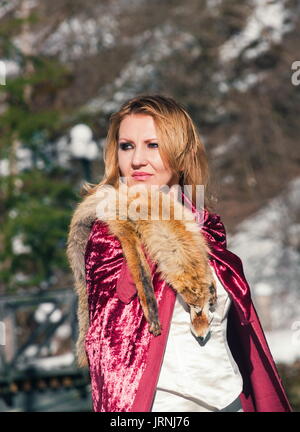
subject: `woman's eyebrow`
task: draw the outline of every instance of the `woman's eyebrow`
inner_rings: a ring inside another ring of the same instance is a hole
[[[146,143],[153,140],[157,140],[157,139],[156,137],[152,137],[154,138],[150,138],[143,141]],[[127,142],[133,142],[135,141],[125,138],[120,138],[119,141],[125,140]]]

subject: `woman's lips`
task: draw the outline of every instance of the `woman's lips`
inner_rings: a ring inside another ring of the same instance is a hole
[[[148,179],[148,178],[152,176],[152,174],[140,173],[142,174],[133,174],[132,177],[137,180],[143,181]]]

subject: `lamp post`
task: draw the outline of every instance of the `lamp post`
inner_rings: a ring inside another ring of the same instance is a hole
[[[92,138],[92,130],[87,125],[83,124],[79,124],[71,128],[70,135],[70,151],[73,157],[81,161],[84,176],[87,181],[91,181],[92,179],[91,168],[91,162],[99,157],[99,149],[96,143]]]

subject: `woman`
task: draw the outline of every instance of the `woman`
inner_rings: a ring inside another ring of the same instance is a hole
[[[79,367],[89,366],[94,411],[123,412],[142,411],[292,411],[251,299],[250,289],[245,277],[240,259],[226,248],[226,232],[218,214],[211,212],[208,192],[208,167],[204,148],[193,122],[184,108],[172,99],[157,95],[142,95],[130,100],[111,116],[105,153],[105,173],[103,181],[95,186],[87,185],[88,194],[76,208],[70,225],[67,254],[73,271],[78,299],[79,336],[76,347]],[[134,246],[138,241],[131,227],[136,225],[124,223],[123,227],[99,215],[99,192],[103,186],[112,186],[117,192],[123,182],[130,187],[140,185],[149,191],[154,185],[160,188],[180,185],[174,205],[188,210],[194,217],[192,239],[187,224],[173,220],[165,223],[169,230],[166,235],[163,230],[156,232],[150,243],[143,244],[133,260]],[[178,265],[185,269],[184,281],[191,277],[194,291],[216,287],[216,299],[201,303],[201,307],[180,292],[179,275],[174,276]],[[207,247],[207,261],[204,254],[198,257],[192,242],[205,239]],[[197,185],[205,185],[204,206],[198,207]],[[144,268],[144,279],[140,281],[136,261]],[[152,298],[147,304],[145,282],[151,287],[147,294]],[[191,195],[186,192],[185,185],[193,185]],[[159,257],[155,255],[155,250],[161,250]],[[185,253],[190,245],[191,254]]]

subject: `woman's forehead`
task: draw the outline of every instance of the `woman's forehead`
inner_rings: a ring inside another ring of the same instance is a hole
[[[146,115],[131,115],[127,116],[121,121],[119,129],[119,135],[118,133],[120,139],[131,139],[138,136],[142,136],[145,140],[149,140],[157,137],[155,124],[152,116]]]

